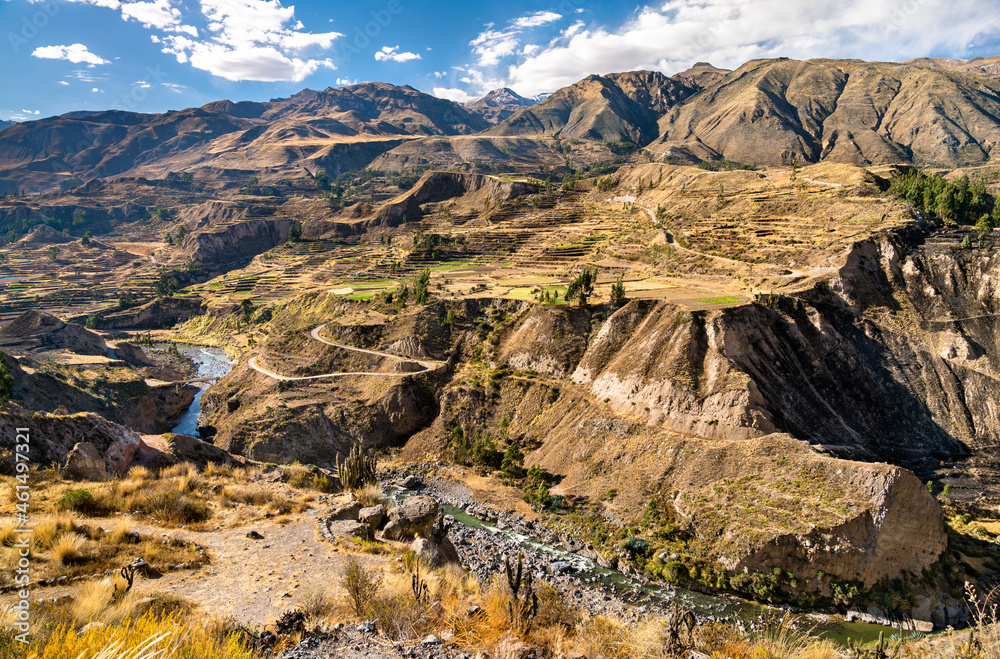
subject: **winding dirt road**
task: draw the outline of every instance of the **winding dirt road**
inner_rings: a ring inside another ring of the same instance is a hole
[[[421,360],[393,354],[350,346],[330,341],[322,337],[319,332],[327,325],[325,323],[311,330],[310,337],[319,342],[342,349],[363,353],[383,358],[387,358],[419,364],[423,370],[400,373],[372,372],[340,372],[309,376],[285,376],[275,373],[260,366],[257,362],[257,356],[252,357],[248,363],[249,367],[256,371],[279,381],[304,381],[349,376],[367,376],[404,377],[434,370],[442,366],[444,362],[425,360]]]

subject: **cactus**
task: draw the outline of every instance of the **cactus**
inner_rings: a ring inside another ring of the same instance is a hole
[[[359,489],[365,485],[376,480],[377,459],[373,455],[369,456],[365,452],[355,445],[342,463],[339,452],[336,457],[337,474],[342,486],[346,489],[353,490]]]
[[[533,587],[533,577],[530,570],[523,570],[523,555],[518,552],[516,570],[512,570],[509,557],[505,556],[505,571],[509,588],[511,592],[511,601],[509,605],[509,610],[512,624],[521,636],[526,635],[530,630],[531,622],[537,613],[538,607],[538,599]]]
[[[429,598],[429,588],[427,584],[420,575],[418,570],[411,575],[411,589],[417,603],[426,603]]]

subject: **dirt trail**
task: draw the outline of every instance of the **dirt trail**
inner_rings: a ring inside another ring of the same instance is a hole
[[[136,525],[135,529],[144,537],[155,541],[167,537],[174,537],[198,543],[206,549],[211,561],[201,568],[171,572],[156,580],[136,579],[136,593],[154,597],[159,593],[175,595],[188,600],[217,616],[228,617],[251,626],[270,624],[285,611],[291,608],[311,589],[337,590],[343,565],[350,556],[376,570],[383,561],[369,555],[348,553],[318,539],[315,521],[324,509],[312,509],[285,525],[263,520],[243,527],[210,532],[195,532],[182,529],[168,530],[152,526]],[[34,589],[33,597],[50,598],[70,594],[76,589],[69,587]],[[254,540],[245,536],[251,529],[259,532],[264,539]]]
[[[372,372],[340,372],[309,376],[283,376],[266,369],[258,365],[256,355],[247,362],[250,368],[271,378],[283,381],[304,381],[349,376],[369,376],[402,377],[427,372],[443,366],[444,362],[420,360],[403,356],[350,346],[330,341],[322,337],[319,332],[327,325],[322,323],[310,332],[310,337],[325,344],[344,349],[390,359],[412,362],[420,365],[423,370],[400,373]]]

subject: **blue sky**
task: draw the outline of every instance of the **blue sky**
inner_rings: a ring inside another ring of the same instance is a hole
[[[896,61],[924,55],[963,58],[1000,55],[1000,19],[991,0],[666,0],[650,5],[573,0],[544,3],[515,0],[490,4],[439,0],[364,0],[347,3],[303,0],[0,0],[0,21],[5,33],[0,46],[0,119],[29,120],[76,110],[119,109],[153,113],[196,106],[215,100],[262,100],[287,96],[307,87],[317,89],[371,80],[410,85],[429,93],[459,101],[480,96],[494,87],[509,86],[525,96],[553,90],[591,74],[646,68],[673,74],[701,60],[729,69],[755,57],[842,57]]]

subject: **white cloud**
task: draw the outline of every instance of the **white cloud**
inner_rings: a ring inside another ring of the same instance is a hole
[[[477,55],[477,63],[481,66],[495,66],[502,58],[515,54],[520,44],[518,36],[522,30],[518,29],[496,30],[487,29],[476,37],[470,44],[473,48],[473,52]]]
[[[448,73],[444,71],[434,71],[433,73],[434,77],[439,79],[445,77]]]
[[[23,109],[20,112],[29,115],[39,115],[40,111],[36,110],[32,111],[33,110]]]
[[[387,46],[381,48],[381,50],[375,53],[374,57],[376,61],[392,61],[401,63],[408,61],[421,59],[421,55],[410,52],[399,52],[399,45],[391,47]]]
[[[196,42],[180,37],[172,37],[174,45],[163,50],[175,55],[180,63],[190,62],[194,67],[232,81],[252,80],[269,82],[286,81],[300,82],[321,67],[336,68],[331,60],[305,60],[295,57],[288,57],[272,45],[242,44],[235,46],[210,42]]]
[[[541,26],[558,20],[562,18],[560,14],[549,11],[538,11],[538,12],[521,17],[514,21],[514,26],[522,28],[529,28]]]
[[[163,52],[174,55],[180,64],[190,62],[192,66],[232,81],[252,80],[269,82],[286,81],[299,82],[321,68],[336,68],[330,58],[301,58],[300,53],[309,49],[329,49],[334,41],[343,35],[337,32],[319,33],[306,32],[302,23],[294,18],[294,6],[284,7],[279,0],[201,0],[201,11],[209,22],[208,29],[212,36],[206,40],[197,40],[197,35],[172,34],[162,37]]]
[[[475,98],[463,90],[455,88],[449,88],[435,87],[433,90],[433,95],[442,98],[462,103],[472,100]]]
[[[65,86],[69,86],[70,84],[70,83],[64,80],[60,80],[59,82],[58,80],[58,84]]]
[[[94,54],[89,52],[86,46],[82,44],[77,43],[67,46],[48,46],[36,48],[32,53],[33,57],[45,59],[67,60],[73,63],[86,63],[91,65],[108,64],[108,61]]]
[[[520,38],[525,30],[535,28],[546,25],[561,19],[562,15],[549,11],[539,11],[514,19],[506,28],[495,29],[492,23],[486,25],[486,29],[470,42],[477,60],[477,65],[481,67],[492,67],[498,65],[500,60],[518,53],[521,48]]]
[[[641,7],[631,19],[617,29],[589,28],[578,22],[563,32],[555,42],[511,66],[506,73],[510,85],[527,94],[554,90],[591,74],[647,68],[674,73],[698,61],[709,61],[718,66],[734,68],[751,59],[782,56],[797,58],[830,57],[853,57],[874,60],[900,60],[936,52],[954,57],[969,56],[968,47],[980,36],[996,36],[1000,30],[1000,17],[994,13],[984,13],[978,0],[925,0],[902,4],[895,0],[851,0],[805,3],[794,0],[759,0],[750,4],[733,0],[667,0],[661,5]]]
[[[119,8],[120,4],[119,0],[63,0],[72,3],[91,5],[116,10]],[[30,3],[35,4],[47,1],[45,0],[28,0]]]
[[[338,77],[335,82],[336,85],[341,86],[347,86],[357,84],[357,80],[351,80],[347,78]]]
[[[154,0],[150,2],[129,2],[121,5],[121,13],[124,20],[134,19],[147,28],[165,29],[180,25],[182,16],[180,10],[172,6],[170,0]]]
[[[92,94],[93,93],[101,93],[102,91],[102,90],[96,87],[95,87],[91,89]]]

